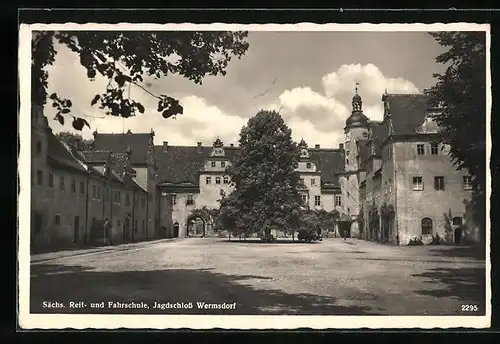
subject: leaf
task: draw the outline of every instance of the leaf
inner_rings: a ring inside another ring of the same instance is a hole
[[[97,95],[93,98],[91,102],[91,106],[94,106],[100,98],[100,95],[99,94]]]
[[[69,107],[67,108],[72,107],[72,103],[71,100],[67,99],[69,100],[66,100],[66,106]]]
[[[93,79],[94,79],[96,75],[96,71],[95,69],[91,69],[87,71],[87,74],[88,78]]]
[[[80,131],[82,130],[84,123],[82,119],[80,118],[75,118],[72,123],[73,128]]]
[[[139,103],[136,103],[136,106],[138,110],[141,114],[145,112],[145,109],[143,105]]]
[[[56,93],[52,93],[50,96],[50,99],[54,100],[57,99],[57,94]]]
[[[61,125],[65,125],[64,124],[65,121],[64,116],[63,116],[59,113],[57,113],[54,119],[58,121]]]
[[[117,75],[114,79],[117,83],[119,87],[123,87],[126,81],[126,77],[124,75],[120,74],[121,75]]]
[[[61,113],[66,114],[70,113],[70,109],[66,108],[62,110],[61,109]]]

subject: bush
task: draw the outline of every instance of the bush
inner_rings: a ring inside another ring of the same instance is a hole
[[[419,246],[423,245],[422,238],[420,237],[416,237],[412,239],[411,238],[408,244],[408,246]]]
[[[443,239],[439,236],[440,235],[436,233],[432,238],[432,241],[428,244],[431,245],[439,245],[443,244]]]

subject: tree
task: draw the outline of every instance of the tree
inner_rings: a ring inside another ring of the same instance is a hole
[[[248,121],[247,125],[242,128],[239,141],[240,149],[235,158],[233,165],[228,168],[228,172],[231,177],[234,188],[233,192],[221,200],[221,211],[227,222],[233,224],[233,234],[247,234],[263,232],[265,241],[270,238],[271,228],[279,228],[286,232],[291,232],[299,226],[301,198],[297,188],[299,181],[299,177],[295,170],[298,163],[299,152],[296,143],[291,140],[291,129],[287,127],[279,113],[272,111],[261,111]]]
[[[109,31],[44,31],[34,33],[32,41],[32,103],[41,106],[47,103],[47,89],[49,76],[45,68],[54,63],[57,52],[54,46],[55,40],[66,46],[79,56],[81,65],[86,68],[88,78],[93,81],[98,73],[109,80],[105,92],[97,94],[89,102],[93,105],[97,105],[109,115],[127,118],[146,111],[144,106],[126,95],[133,84],[159,100],[157,109],[165,119],[183,113],[182,105],[175,99],[166,95],[155,95],[141,85],[145,77],[159,77],[174,74],[178,74],[200,85],[205,75],[225,75],[227,66],[233,56],[240,58],[247,52],[248,44],[245,40],[248,32],[186,31],[161,31],[149,32],[127,31],[123,32]],[[89,126],[87,121],[71,112],[72,102],[68,99],[63,99],[54,93],[49,96],[53,107],[57,109],[56,119],[63,125],[67,116],[71,116],[73,120],[72,124],[75,129],[81,130],[84,125]]]
[[[480,227],[481,232],[485,230],[486,216],[485,211],[486,161],[486,34],[482,32],[439,32],[431,34],[437,41],[441,45],[449,49],[435,58],[437,62],[448,66],[444,74],[433,74],[438,82],[425,92],[433,102],[440,105],[442,112],[433,116],[440,128],[441,141],[450,146],[450,155],[457,168],[465,168],[470,172],[476,190],[473,194],[473,203],[476,207],[475,212],[475,220]]]
[[[60,132],[55,135],[58,139],[64,142],[71,144],[76,148],[80,150],[91,150],[92,146],[93,140],[85,140],[81,135],[72,133],[67,131],[62,131],[64,132]]]

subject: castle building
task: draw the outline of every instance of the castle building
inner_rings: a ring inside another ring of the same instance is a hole
[[[350,116],[346,120],[344,129],[345,141],[335,148],[311,147],[302,139],[299,144],[300,156],[297,170],[302,181],[300,191],[304,204],[310,209],[330,211],[336,210],[340,215],[335,228],[324,229],[337,234],[405,246],[413,239],[418,238],[427,244],[436,234],[449,241],[479,240],[477,232],[465,211],[465,204],[471,195],[471,178],[465,170],[457,170],[453,165],[448,154],[449,148],[438,143],[438,127],[431,117],[440,110],[430,106],[426,97],[418,94],[383,94],[384,113],[382,121],[371,121],[363,112],[362,99],[356,88]],[[208,147],[199,142],[194,146],[176,146],[164,141],[162,145],[153,145],[154,133],[145,133],[104,134],[95,132],[92,150],[82,152],[66,147],[76,166],[71,173],[78,174],[95,184],[100,179],[103,188],[111,190],[126,189],[137,202],[127,203],[115,202],[117,208],[103,206],[98,221],[112,216],[116,228],[120,229],[127,214],[136,239],[214,235],[214,226],[210,211],[219,207],[218,199],[232,191],[230,176],[226,172],[239,148],[231,144],[227,146],[218,138]],[[99,197],[86,201],[76,197],[68,208],[68,217],[79,216],[86,221],[94,215],[72,214],[88,209],[97,216],[92,202],[100,202]],[[35,188],[34,194],[41,194],[45,197],[33,196],[34,209],[42,207],[40,202],[49,202],[50,197],[60,197]],[[45,166],[47,160],[39,156],[33,156],[33,166]],[[134,211],[127,211],[126,204],[133,204]],[[34,137],[41,136],[40,131],[34,130]],[[71,232],[69,226],[65,235],[69,238]],[[121,242],[129,237],[123,234]],[[128,233],[119,229],[116,233]]]

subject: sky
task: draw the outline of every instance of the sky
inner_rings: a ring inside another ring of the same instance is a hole
[[[145,113],[128,119],[114,118],[105,115],[97,106],[91,107],[90,103],[94,95],[104,92],[107,80],[98,76],[93,82],[87,78],[85,69],[80,64],[78,56],[65,47],[57,45],[57,56],[54,64],[47,69],[49,73],[48,93],[56,92],[62,97],[72,99],[74,115],[84,116],[92,128],[85,128],[80,134],[85,138],[92,138],[92,132],[96,130],[100,133],[121,133],[130,130],[135,133],[155,131],[155,144],[159,145],[166,141],[170,145],[196,145],[197,141],[209,146],[218,136],[227,146],[231,143],[237,145],[240,129],[260,110],[278,110],[292,130],[293,139],[299,142],[303,137],[310,147],[319,144],[325,148],[336,148],[344,137],[343,130],[345,122],[351,111],[351,100],[355,90],[355,84],[359,82],[359,93],[363,100],[363,112],[372,120],[381,120],[383,115],[381,97],[386,88],[389,93],[418,93],[436,83],[431,74],[443,71],[443,67],[435,63],[435,57],[444,50],[427,32],[274,32],[252,31],[248,37],[249,49],[241,59],[233,58],[229,64],[226,76],[206,76],[201,86],[175,75],[156,79],[151,78],[144,81],[150,91],[156,94],[166,94],[179,99],[184,108],[184,113],[175,119],[165,119],[156,111],[157,101],[139,88],[132,86],[131,98],[142,103],[146,109]],[[54,112],[52,107],[46,106],[46,114],[53,132],[73,131],[70,120],[63,126],[53,120]]]

